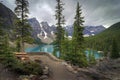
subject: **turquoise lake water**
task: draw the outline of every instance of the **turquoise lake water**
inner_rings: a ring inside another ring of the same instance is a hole
[[[25,49],[25,52],[44,52],[53,53],[54,47],[53,49],[53,45],[41,45],[39,46],[28,48]],[[95,58],[98,59],[102,57],[102,54],[97,52],[98,51],[91,51],[93,50],[90,51],[86,50],[85,52],[86,56],[87,56],[92,53],[94,53]],[[60,55],[58,54],[57,54],[58,56]]]

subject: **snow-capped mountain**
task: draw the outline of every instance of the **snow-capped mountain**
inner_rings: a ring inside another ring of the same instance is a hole
[[[49,25],[47,22],[41,22],[40,24],[36,18],[32,18],[28,20],[28,21],[32,28],[33,29],[32,34],[33,38],[35,39],[39,39],[43,42],[46,43],[50,43],[54,40],[55,36],[54,33],[55,29],[56,29],[54,25],[50,26]]]
[[[85,28],[83,32],[84,35],[93,36],[100,33],[106,29],[104,26],[100,25],[101,26],[85,26]]]
[[[72,36],[73,32],[73,26],[71,25],[64,27],[65,30],[68,34],[68,36]]]
[[[100,25],[101,26],[85,26],[84,29],[83,33],[85,37],[97,35],[95,34],[98,34],[106,29],[104,26]],[[72,36],[73,32],[73,27],[74,26],[70,25],[65,27],[65,31],[69,33],[67,34],[70,36]]]
[[[55,25],[50,26],[47,22],[41,22],[40,24],[36,18],[32,18],[28,20],[33,29],[32,34],[33,38],[37,39],[41,39],[43,43],[44,42],[46,43],[50,43],[55,39],[55,35],[56,29]],[[90,36],[95,35],[105,30],[105,27],[101,25],[99,26],[85,26],[83,33],[85,37],[86,37]],[[72,36],[73,32],[73,25],[69,25],[69,26],[64,27],[65,30],[68,34],[68,36]]]
[[[32,35],[34,39],[35,39],[39,38],[36,36],[40,33],[41,29],[39,22],[35,19],[37,18],[32,18],[28,20],[30,25],[31,25],[32,29]]]

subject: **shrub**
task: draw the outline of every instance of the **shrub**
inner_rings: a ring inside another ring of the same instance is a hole
[[[19,74],[20,74],[24,75],[22,74],[27,75],[31,75],[29,74],[38,75],[42,75],[43,72],[42,69],[41,65],[37,63],[33,62],[19,62],[14,69],[15,72]]]
[[[87,67],[88,65],[87,59],[84,54],[83,56],[83,53],[80,53],[78,54],[71,54],[66,57],[66,61],[70,61],[71,63],[71,64],[81,67]]]
[[[20,60],[16,59],[16,57],[11,53],[12,54],[8,53],[10,54],[4,54],[0,55],[0,60],[3,65],[7,68],[8,68],[18,74],[23,75],[31,75],[29,74],[38,75],[42,75],[43,71],[42,72],[42,68],[40,64],[35,62],[21,62]]]

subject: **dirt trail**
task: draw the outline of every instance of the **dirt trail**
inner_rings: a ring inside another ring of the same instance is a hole
[[[60,61],[53,58],[53,57],[52,55],[52,59],[50,55],[43,55],[35,54],[33,55],[29,55],[31,60],[35,60],[36,58],[40,60],[50,68],[51,74],[49,75],[52,75],[53,80],[78,80],[75,73],[71,72],[70,69],[72,69],[69,65],[68,67],[67,67],[63,61]],[[69,67],[69,69],[67,68]]]

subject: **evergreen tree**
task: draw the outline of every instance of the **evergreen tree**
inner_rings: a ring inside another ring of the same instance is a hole
[[[16,51],[19,52],[20,52],[21,47],[20,42],[21,40],[19,39],[21,38],[17,39],[16,44]]]
[[[75,49],[74,50],[76,51],[81,50],[79,51],[83,50],[84,47],[83,46],[84,41],[83,32],[83,24],[84,20],[83,22],[83,17],[81,17],[82,12],[81,11],[81,7],[80,9],[79,3],[77,3],[77,7],[75,19],[74,26],[73,40],[74,47]]]
[[[89,64],[95,64],[96,63],[95,54],[94,56],[94,51],[90,51],[89,55],[88,53]]]
[[[4,46],[5,48],[4,41],[4,32],[2,28],[2,19],[0,17],[0,54],[4,52]]]
[[[64,5],[61,0],[55,0],[57,1],[56,12],[55,17],[57,21],[56,26],[57,27],[56,30],[57,30],[56,33],[56,38],[54,46],[54,53],[58,52],[59,51],[61,55],[62,53],[61,54],[62,49],[61,47],[62,43],[63,39],[64,39],[64,35],[65,31],[64,31],[63,27],[65,23],[64,24],[65,20],[63,14],[62,16],[63,9],[64,11],[63,5]]]
[[[110,57],[114,59],[119,58],[120,56],[118,45],[117,46],[116,40],[113,40],[112,45],[111,53]]]
[[[73,44],[72,42],[73,48],[72,47],[73,51],[74,57],[75,58],[73,62],[80,66],[80,67],[85,66],[87,66],[87,62],[86,55],[84,53],[84,46],[83,48],[84,43],[83,30],[83,24],[84,20],[83,22],[83,17],[81,17],[82,14],[81,9],[78,1],[77,6],[76,14],[75,19],[74,26],[73,39],[72,37]]]
[[[15,2],[17,6],[16,6],[15,10],[14,10],[19,19],[16,20],[16,26],[17,24],[15,31],[17,39],[20,39],[18,40],[21,47],[20,48],[22,49],[20,49],[23,53],[24,51],[24,44],[25,42],[29,42],[32,38],[31,37],[31,32],[30,32],[32,29],[28,23],[27,19],[29,11],[28,8],[29,4],[28,0],[16,0]]]
[[[62,59],[66,60],[67,55],[69,55],[70,51],[69,53],[70,49],[69,49],[71,44],[69,44],[70,42],[68,38],[68,35],[67,32],[63,40],[62,41],[61,50],[62,48],[61,52],[62,54],[61,55]]]
[[[8,52],[10,52],[9,43],[9,36],[8,35],[3,28],[3,23],[2,25],[3,19],[0,18],[0,54],[10,53]]]

